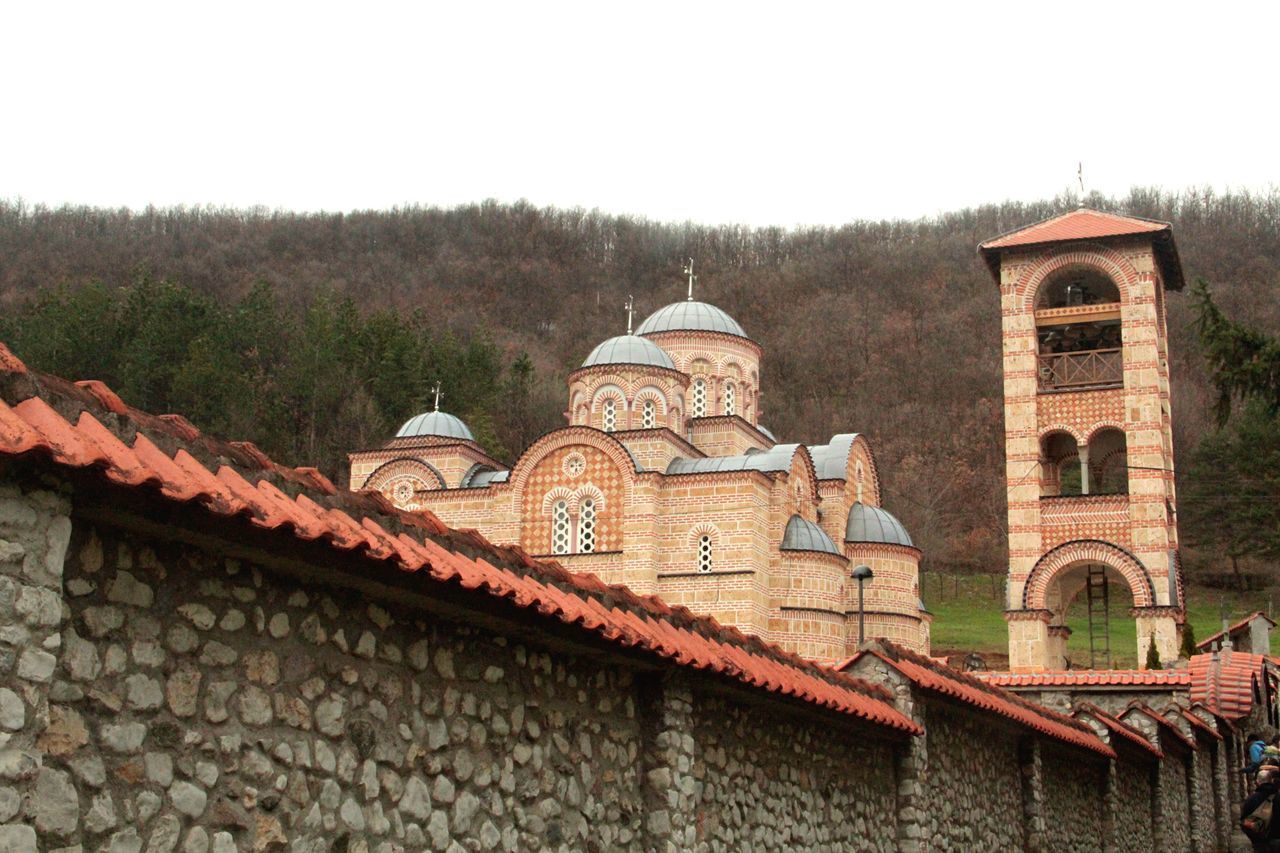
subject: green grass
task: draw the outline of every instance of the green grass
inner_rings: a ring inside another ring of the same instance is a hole
[[[935,617],[932,626],[932,647],[935,654],[948,654],[960,651],[975,651],[988,658],[990,667],[999,668],[1005,666],[1007,650],[1007,630],[1003,615],[1003,576],[960,576],[931,574],[924,577],[922,590],[926,604]],[[1280,589],[1240,593],[1192,586],[1187,590],[1188,618],[1198,641],[1221,629],[1220,609],[1225,603],[1228,619],[1233,622],[1255,610],[1267,612],[1271,596],[1280,597]],[[1128,615],[1131,602],[1127,590],[1113,584],[1111,588],[1110,625],[1112,664],[1117,668],[1136,667],[1136,625]],[[1077,598],[1068,612],[1068,625],[1073,631],[1067,650],[1075,667],[1089,666],[1087,612],[1082,595]]]

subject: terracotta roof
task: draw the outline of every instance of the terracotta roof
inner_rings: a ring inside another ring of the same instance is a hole
[[[1189,711],[1182,708],[1178,708],[1178,713],[1186,719],[1192,725],[1193,729],[1197,729],[1212,738],[1220,741],[1223,740],[1223,736],[1211,726]]]
[[[1256,677],[1262,673],[1266,665],[1265,656],[1242,653],[1232,650],[1193,655],[1188,666],[1192,678],[1191,689],[1191,700],[1202,704],[1232,721],[1249,715],[1254,703],[1254,685]]]
[[[1175,687],[1186,686],[1191,683],[1191,675],[1187,669],[1171,669],[1167,670],[1077,670],[1045,671],[1030,673],[996,672],[988,671],[973,674],[985,682],[1003,687],[1066,686],[1168,686]]]
[[[110,482],[176,503],[196,506],[213,515],[240,519],[280,535],[282,548],[295,539],[321,542],[336,551],[371,560],[392,571],[419,574],[424,595],[442,583],[507,602],[539,618],[572,625],[588,636],[680,666],[730,679],[750,688],[798,700],[901,732],[919,734],[922,729],[890,705],[891,694],[883,687],[834,672],[654,597],[639,597],[623,586],[607,586],[592,575],[571,573],[556,563],[536,561],[519,549],[493,546],[473,531],[450,531],[433,514],[400,512],[378,493],[341,491],[315,469],[279,466],[250,443],[225,443],[203,434],[180,416],[155,416],[131,408],[100,382],[73,383],[29,370],[0,342],[0,457],[26,457],[49,461],[64,468],[85,470]],[[368,575],[369,563],[352,561],[351,572]]]
[[[1198,748],[1194,739],[1188,737],[1168,720],[1148,706],[1135,701],[1127,707],[1125,713],[1132,711],[1143,714],[1155,722],[1167,732],[1171,734],[1181,743],[1189,749],[1194,750]]]
[[[1093,704],[1089,703],[1080,703],[1073,712],[1073,716],[1083,713],[1087,713],[1103,724],[1114,736],[1118,736],[1162,759],[1163,754],[1159,747],[1144,736],[1137,730]]]
[[[1255,619],[1260,617],[1270,622],[1271,626],[1275,627],[1277,623],[1272,619],[1260,611],[1256,611],[1228,627],[1224,633],[1233,636],[1246,627]],[[1222,638],[1224,631],[1220,630],[1196,644],[1196,648],[1201,649],[1206,649],[1214,642]]]
[[[1049,737],[1114,758],[1114,751],[1099,739],[1088,725],[1028,701],[945,665],[884,640],[879,640],[840,665],[845,670],[866,654],[872,654],[889,664],[919,687],[982,710],[999,715]]]
[[[994,275],[999,275],[999,255],[1002,250],[1060,242],[1095,240],[1145,234],[1152,235],[1167,289],[1178,290],[1183,288],[1183,274],[1173,238],[1171,223],[1083,208],[1079,208],[1005,233],[980,244],[978,249]]]

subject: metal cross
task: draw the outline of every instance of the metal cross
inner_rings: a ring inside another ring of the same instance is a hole
[[[441,395],[441,383],[437,381],[432,390],[434,394],[434,410],[439,412],[439,406]]]
[[[1085,188],[1083,180],[1083,166],[1081,160],[1078,164],[1078,169],[1077,178],[1080,186],[1081,196],[1081,203],[1083,206],[1085,195]]]
[[[633,325],[634,301],[634,296],[629,295],[624,307],[627,314],[627,334],[631,336]]]
[[[684,266],[683,271],[688,277],[688,301],[693,301],[693,290],[696,279],[694,272],[694,262],[692,258],[688,258],[688,264]]]

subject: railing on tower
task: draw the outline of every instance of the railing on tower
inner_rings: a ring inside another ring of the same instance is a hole
[[[1123,361],[1121,348],[1112,348],[1060,353],[1044,353],[1039,355],[1038,385],[1041,390],[1118,386],[1123,383]]]

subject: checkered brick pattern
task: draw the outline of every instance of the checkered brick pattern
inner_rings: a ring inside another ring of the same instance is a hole
[[[522,509],[522,546],[534,554],[551,554],[552,516],[544,510],[544,498],[554,490],[565,490],[576,498],[570,498],[570,512],[576,515],[577,500],[596,489],[604,498],[602,507],[597,501],[595,551],[607,551],[621,549],[621,523],[625,491],[624,476],[612,459],[599,449],[584,444],[567,446],[553,451],[536,464],[525,485]],[[565,471],[564,460],[572,453],[581,454],[587,463],[581,476],[572,477]]]

